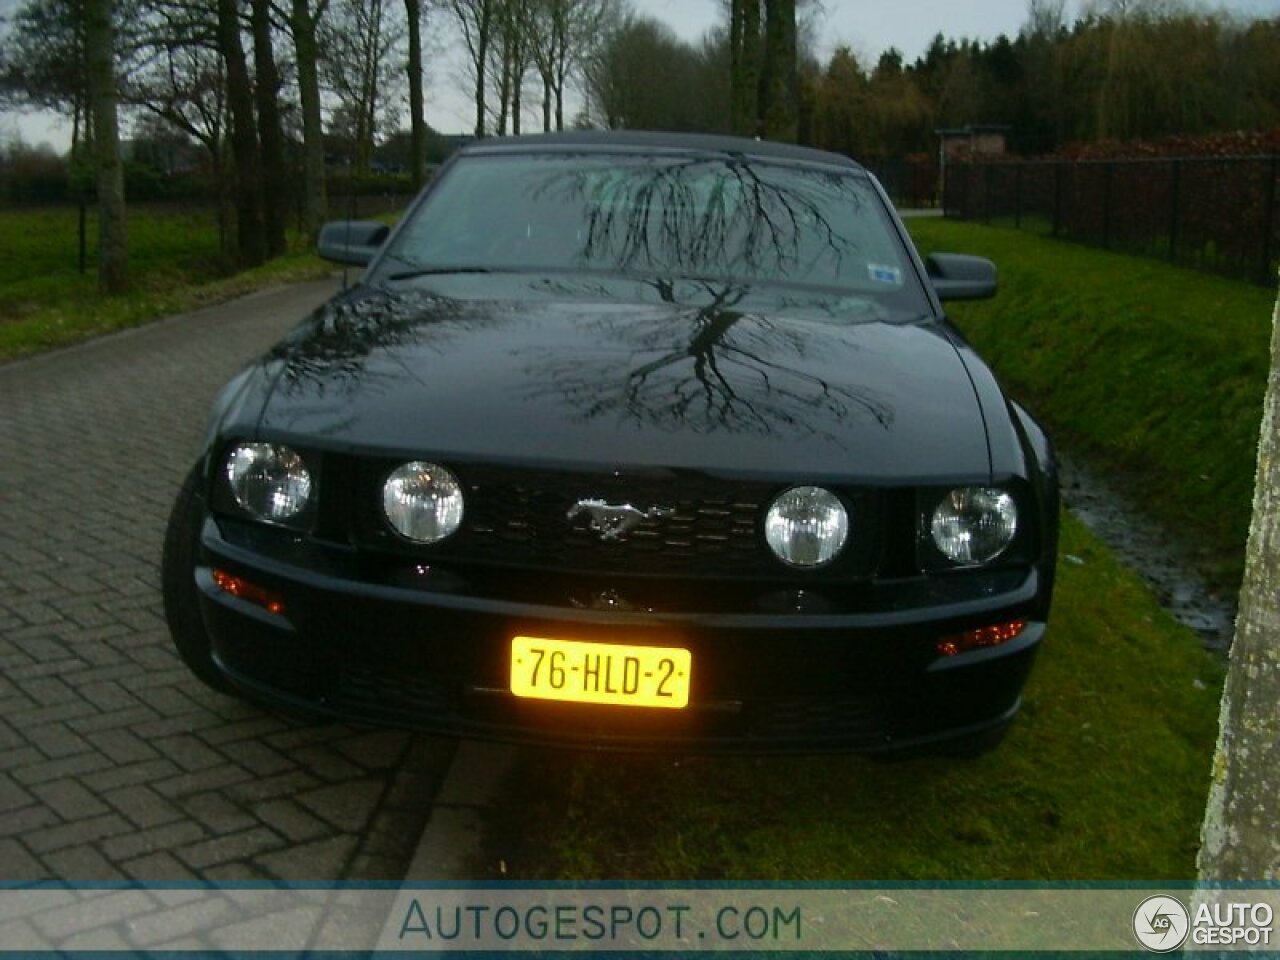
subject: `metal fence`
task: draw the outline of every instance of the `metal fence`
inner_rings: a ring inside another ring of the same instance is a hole
[[[937,162],[933,158],[909,157],[904,159],[872,160],[864,162],[864,166],[874,174],[899,209],[912,209],[936,207],[939,182],[939,174]]]
[[[995,222],[1117,251],[1160,257],[1179,264],[1247,279],[1268,285],[1274,284],[1280,255],[1280,155],[1250,157],[1203,157],[1091,161],[991,161],[948,164],[944,177],[943,206],[948,217],[987,222]]]

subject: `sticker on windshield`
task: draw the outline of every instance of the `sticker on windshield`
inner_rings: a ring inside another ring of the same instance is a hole
[[[902,286],[902,271],[897,267],[893,266],[869,263],[867,267],[870,279],[875,282],[898,286]]]

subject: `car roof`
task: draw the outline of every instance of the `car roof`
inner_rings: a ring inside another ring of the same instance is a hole
[[[473,141],[461,149],[465,153],[526,152],[530,150],[571,148],[585,150],[623,150],[631,152],[680,152],[737,154],[756,157],[827,164],[862,170],[858,164],[846,156],[817,149],[772,141],[712,134],[626,130],[622,131],[582,131],[487,138]]]

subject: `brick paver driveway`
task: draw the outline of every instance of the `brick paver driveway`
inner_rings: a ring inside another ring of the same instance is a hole
[[[399,733],[303,723],[214,693],[193,680],[172,651],[161,613],[158,566],[167,511],[195,453],[208,405],[221,382],[336,288],[331,280],[271,291],[76,348],[0,366],[0,879],[401,879],[453,745],[445,741]]]

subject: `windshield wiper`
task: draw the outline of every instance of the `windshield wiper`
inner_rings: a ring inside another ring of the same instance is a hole
[[[387,279],[391,281],[405,280],[429,275],[466,274],[485,274],[493,272],[490,268],[477,266],[459,266],[455,267],[422,267],[390,274]]]

